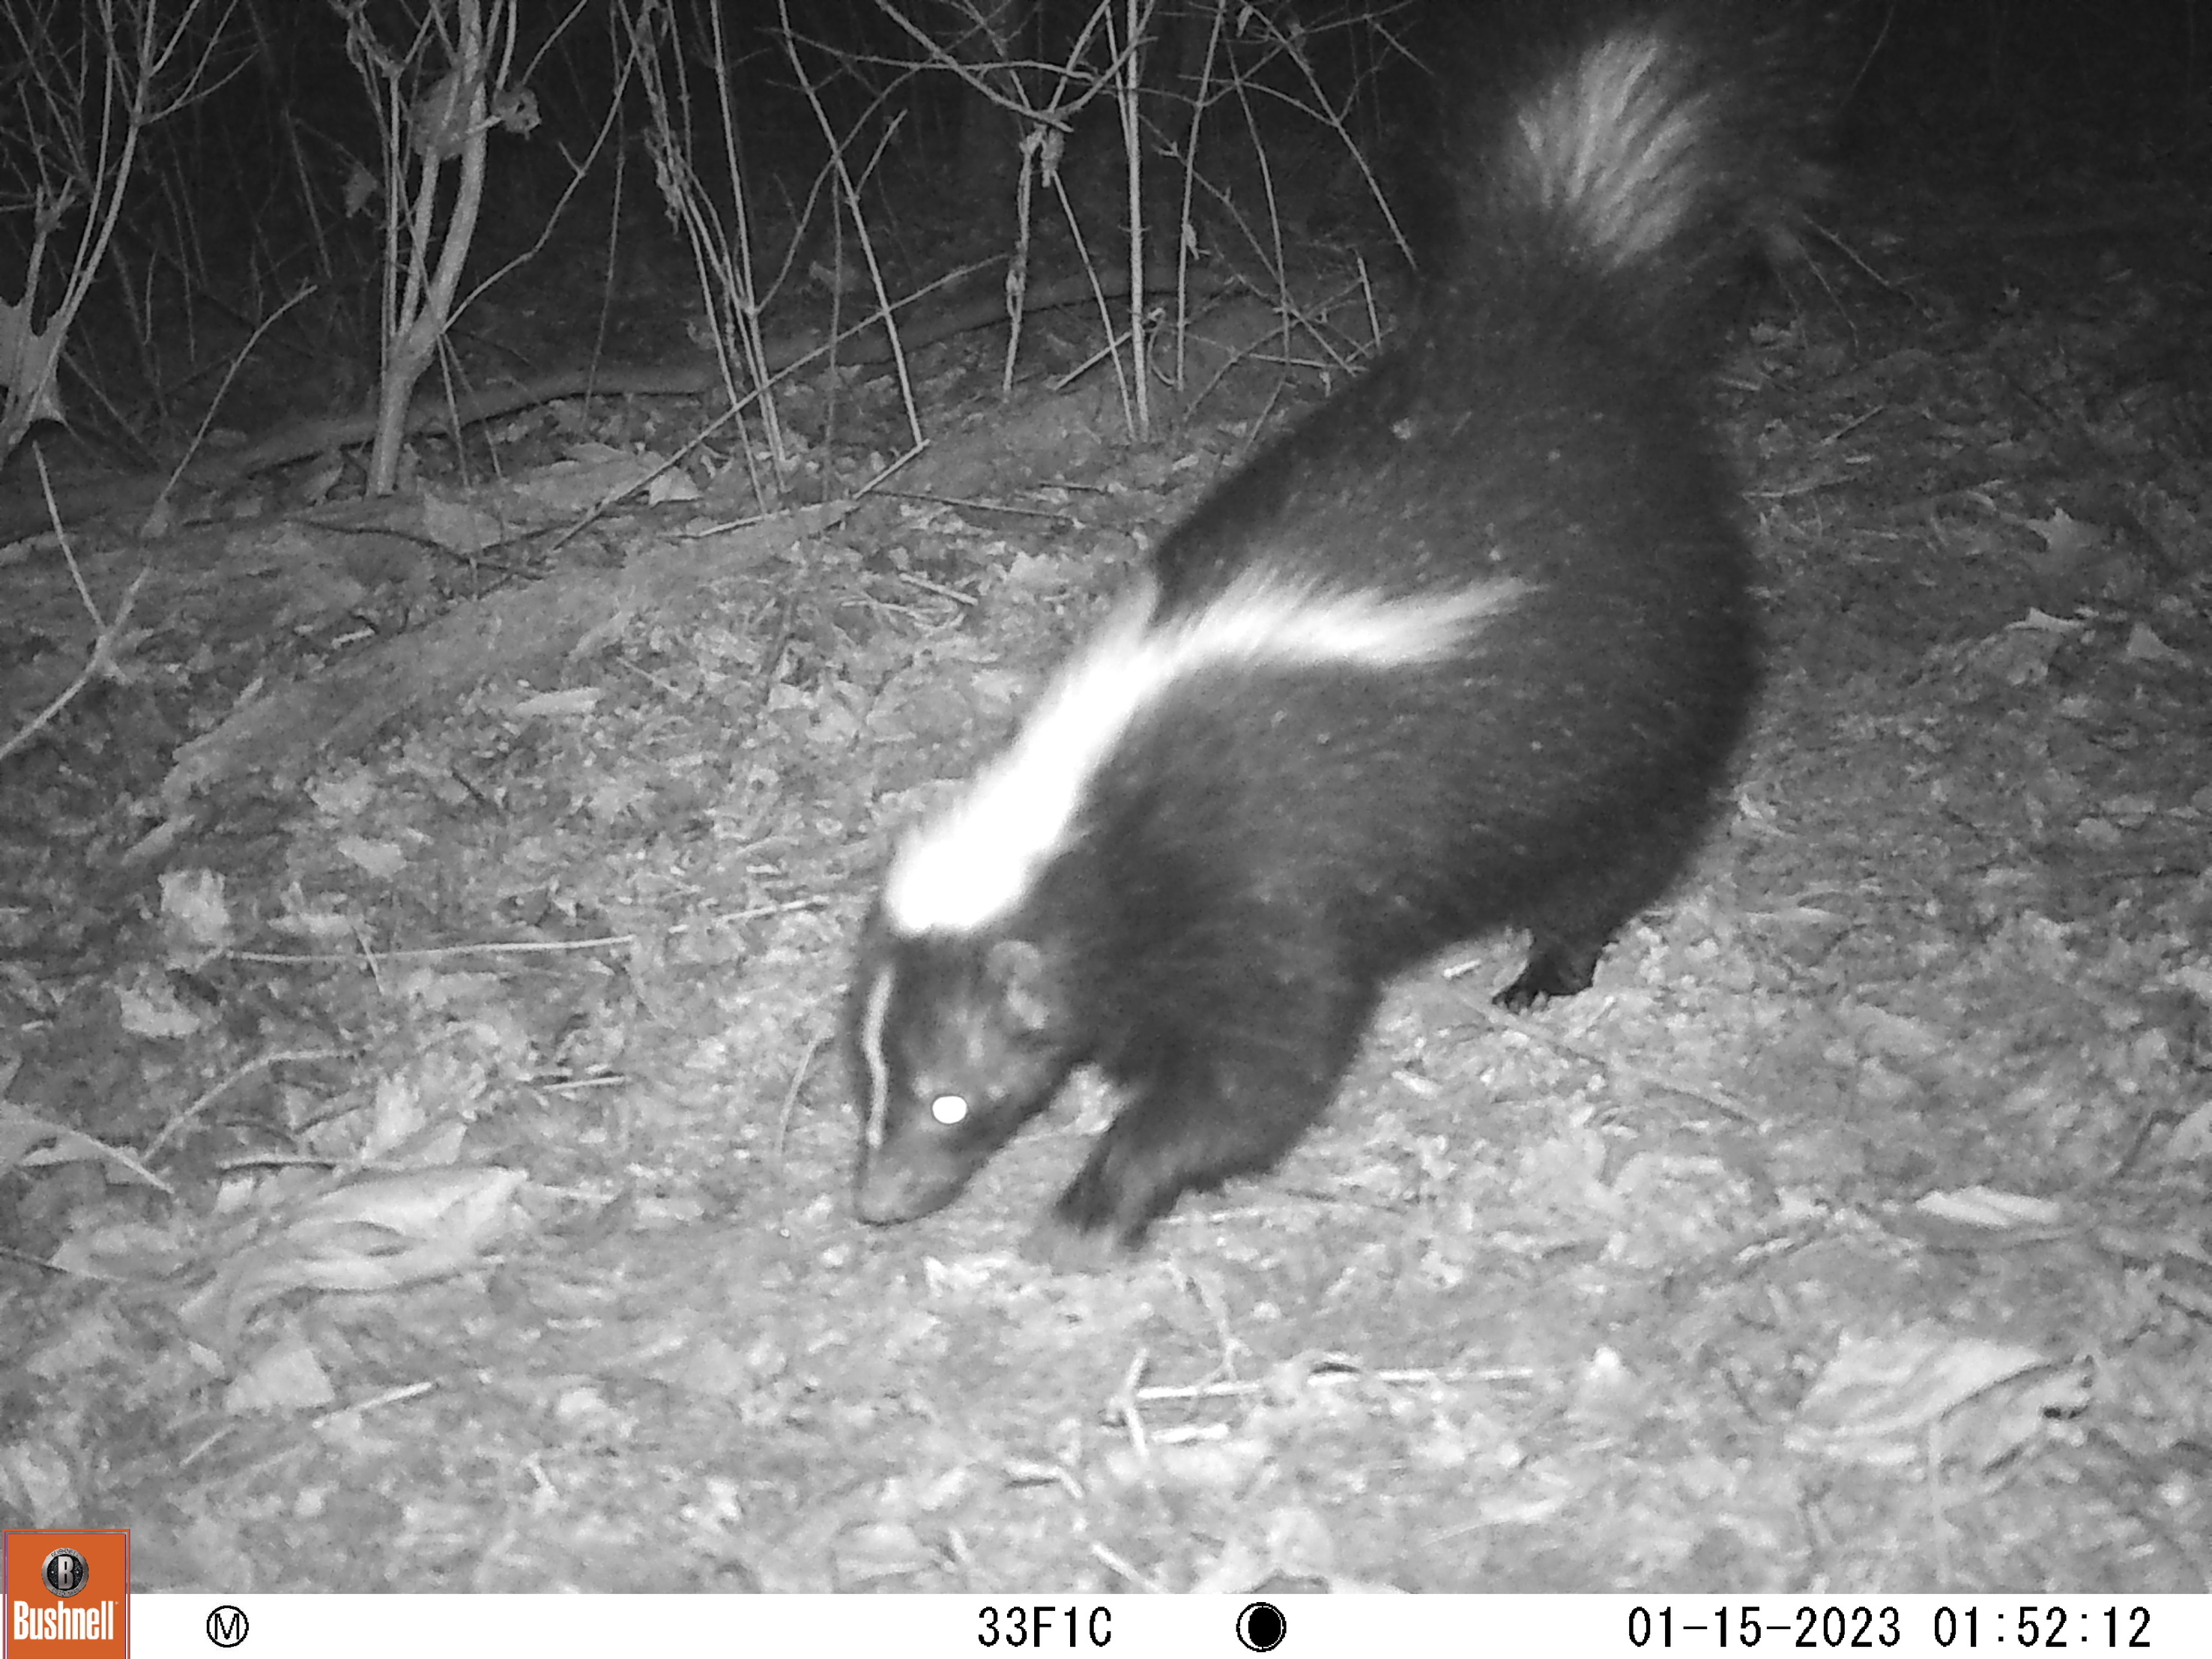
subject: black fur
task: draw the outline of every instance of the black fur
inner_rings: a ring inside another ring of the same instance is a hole
[[[1643,270],[1649,304],[1624,301],[1622,272],[1581,246],[1582,229],[1528,214],[1493,191],[1488,218],[1454,236],[1455,267],[1413,330],[1366,374],[1218,487],[1156,550],[1161,623],[1198,610],[1254,568],[1402,598],[1516,578],[1525,590],[1446,662],[1396,671],[1223,671],[1182,684],[1131,730],[1093,778],[1078,821],[1015,915],[977,936],[896,937],[878,915],[864,943],[852,1017],[856,1049],[867,1040],[870,987],[890,986],[877,1037],[887,1068],[882,1145],[862,1149],[859,1209],[871,1221],[901,1220],[941,1206],[1082,1062],[1096,1062],[1127,1097],[1030,1247],[1052,1261],[1091,1266],[1109,1245],[1133,1246],[1184,1190],[1273,1165],[1327,1109],[1391,977],[1454,941],[1516,926],[1534,935],[1527,965],[1497,1000],[1516,1010],[1585,988],[1607,942],[1682,872],[1711,817],[1751,705],[1757,662],[1747,555],[1674,343],[1653,330],[1691,325],[1672,294],[1724,234],[1704,219]],[[965,1120],[940,1124],[928,1103],[947,1094],[966,1101]],[[1559,59],[1553,36],[1514,72]],[[1595,7],[1609,28],[1626,9]]]

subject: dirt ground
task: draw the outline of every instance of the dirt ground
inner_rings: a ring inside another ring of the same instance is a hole
[[[502,427],[503,481],[464,487],[427,443],[421,488],[375,510],[308,501],[290,475],[231,492],[155,543],[91,527],[72,543],[103,615],[143,569],[118,681],[93,687],[0,781],[0,1523],[130,1525],[140,1589],[1452,1589],[2205,1590],[2212,1571],[2212,327],[2203,222],[2121,201],[2074,233],[2016,225],[1989,204],[1888,202],[1744,322],[1717,393],[1766,579],[1771,681],[1728,820],[1683,891],[1617,942],[1590,993],[1521,1019],[1492,1009],[1520,941],[1483,941],[1399,986],[1332,1118],[1274,1175],[1183,1206],[1122,1270],[1056,1276],[1013,1249],[1111,1104],[1082,1086],[939,1216],[871,1231],[848,1203],[857,1121],[835,1039],[854,928],[891,836],[985,752],[1149,542],[1314,384],[1249,362],[1163,441],[1131,449],[1100,375],[996,404],[997,340],[964,336],[918,360],[933,449],[864,495],[897,440],[882,380],[836,388],[884,439],[808,453],[765,520],[735,505],[743,456],[709,447],[574,534],[587,507],[680,452],[696,404],[565,402]],[[52,538],[0,551],[0,734],[17,729],[83,665],[94,629]],[[832,388],[802,380],[786,405],[794,432]]]

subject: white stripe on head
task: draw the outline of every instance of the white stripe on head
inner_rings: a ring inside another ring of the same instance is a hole
[[[975,932],[1006,916],[1019,905],[1041,869],[1062,843],[1091,779],[1143,709],[1195,674],[1224,667],[1282,668],[1344,666],[1379,671],[1439,660],[1457,649],[1477,623],[1506,609],[1525,591],[1525,583],[1504,577],[1439,595],[1392,599],[1363,590],[1325,591],[1317,585],[1262,572],[1244,575],[1190,615],[1154,626],[1155,586],[1145,580],[1059,674],[1006,750],[985,767],[961,798],[911,836],[892,862],[883,897],[885,921],[900,933]]]
[[[860,1051],[868,1078],[868,1100],[864,1131],[864,1144],[870,1152],[879,1151],[884,1141],[890,1087],[888,1062],[884,1049],[884,1027],[897,969],[887,962],[873,966],[864,1001],[860,1035]]]
[[[1518,121],[1532,183],[1542,204],[1577,226],[1588,246],[1612,264],[1622,266],[1656,254],[1680,231],[1699,198],[1698,151],[1705,142],[1704,100],[1689,87],[1664,35],[1647,33],[1612,38],[1588,53],[1543,96],[1526,106]]]

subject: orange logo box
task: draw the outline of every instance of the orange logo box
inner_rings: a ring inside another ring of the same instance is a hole
[[[76,1530],[6,1531],[0,1538],[0,1659],[125,1659],[128,1652],[128,1530]]]

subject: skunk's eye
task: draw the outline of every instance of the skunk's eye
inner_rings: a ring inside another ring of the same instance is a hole
[[[945,1094],[934,1097],[929,1104],[930,1115],[941,1126],[951,1127],[962,1122],[970,1112],[969,1102],[964,1097],[956,1094]]]

